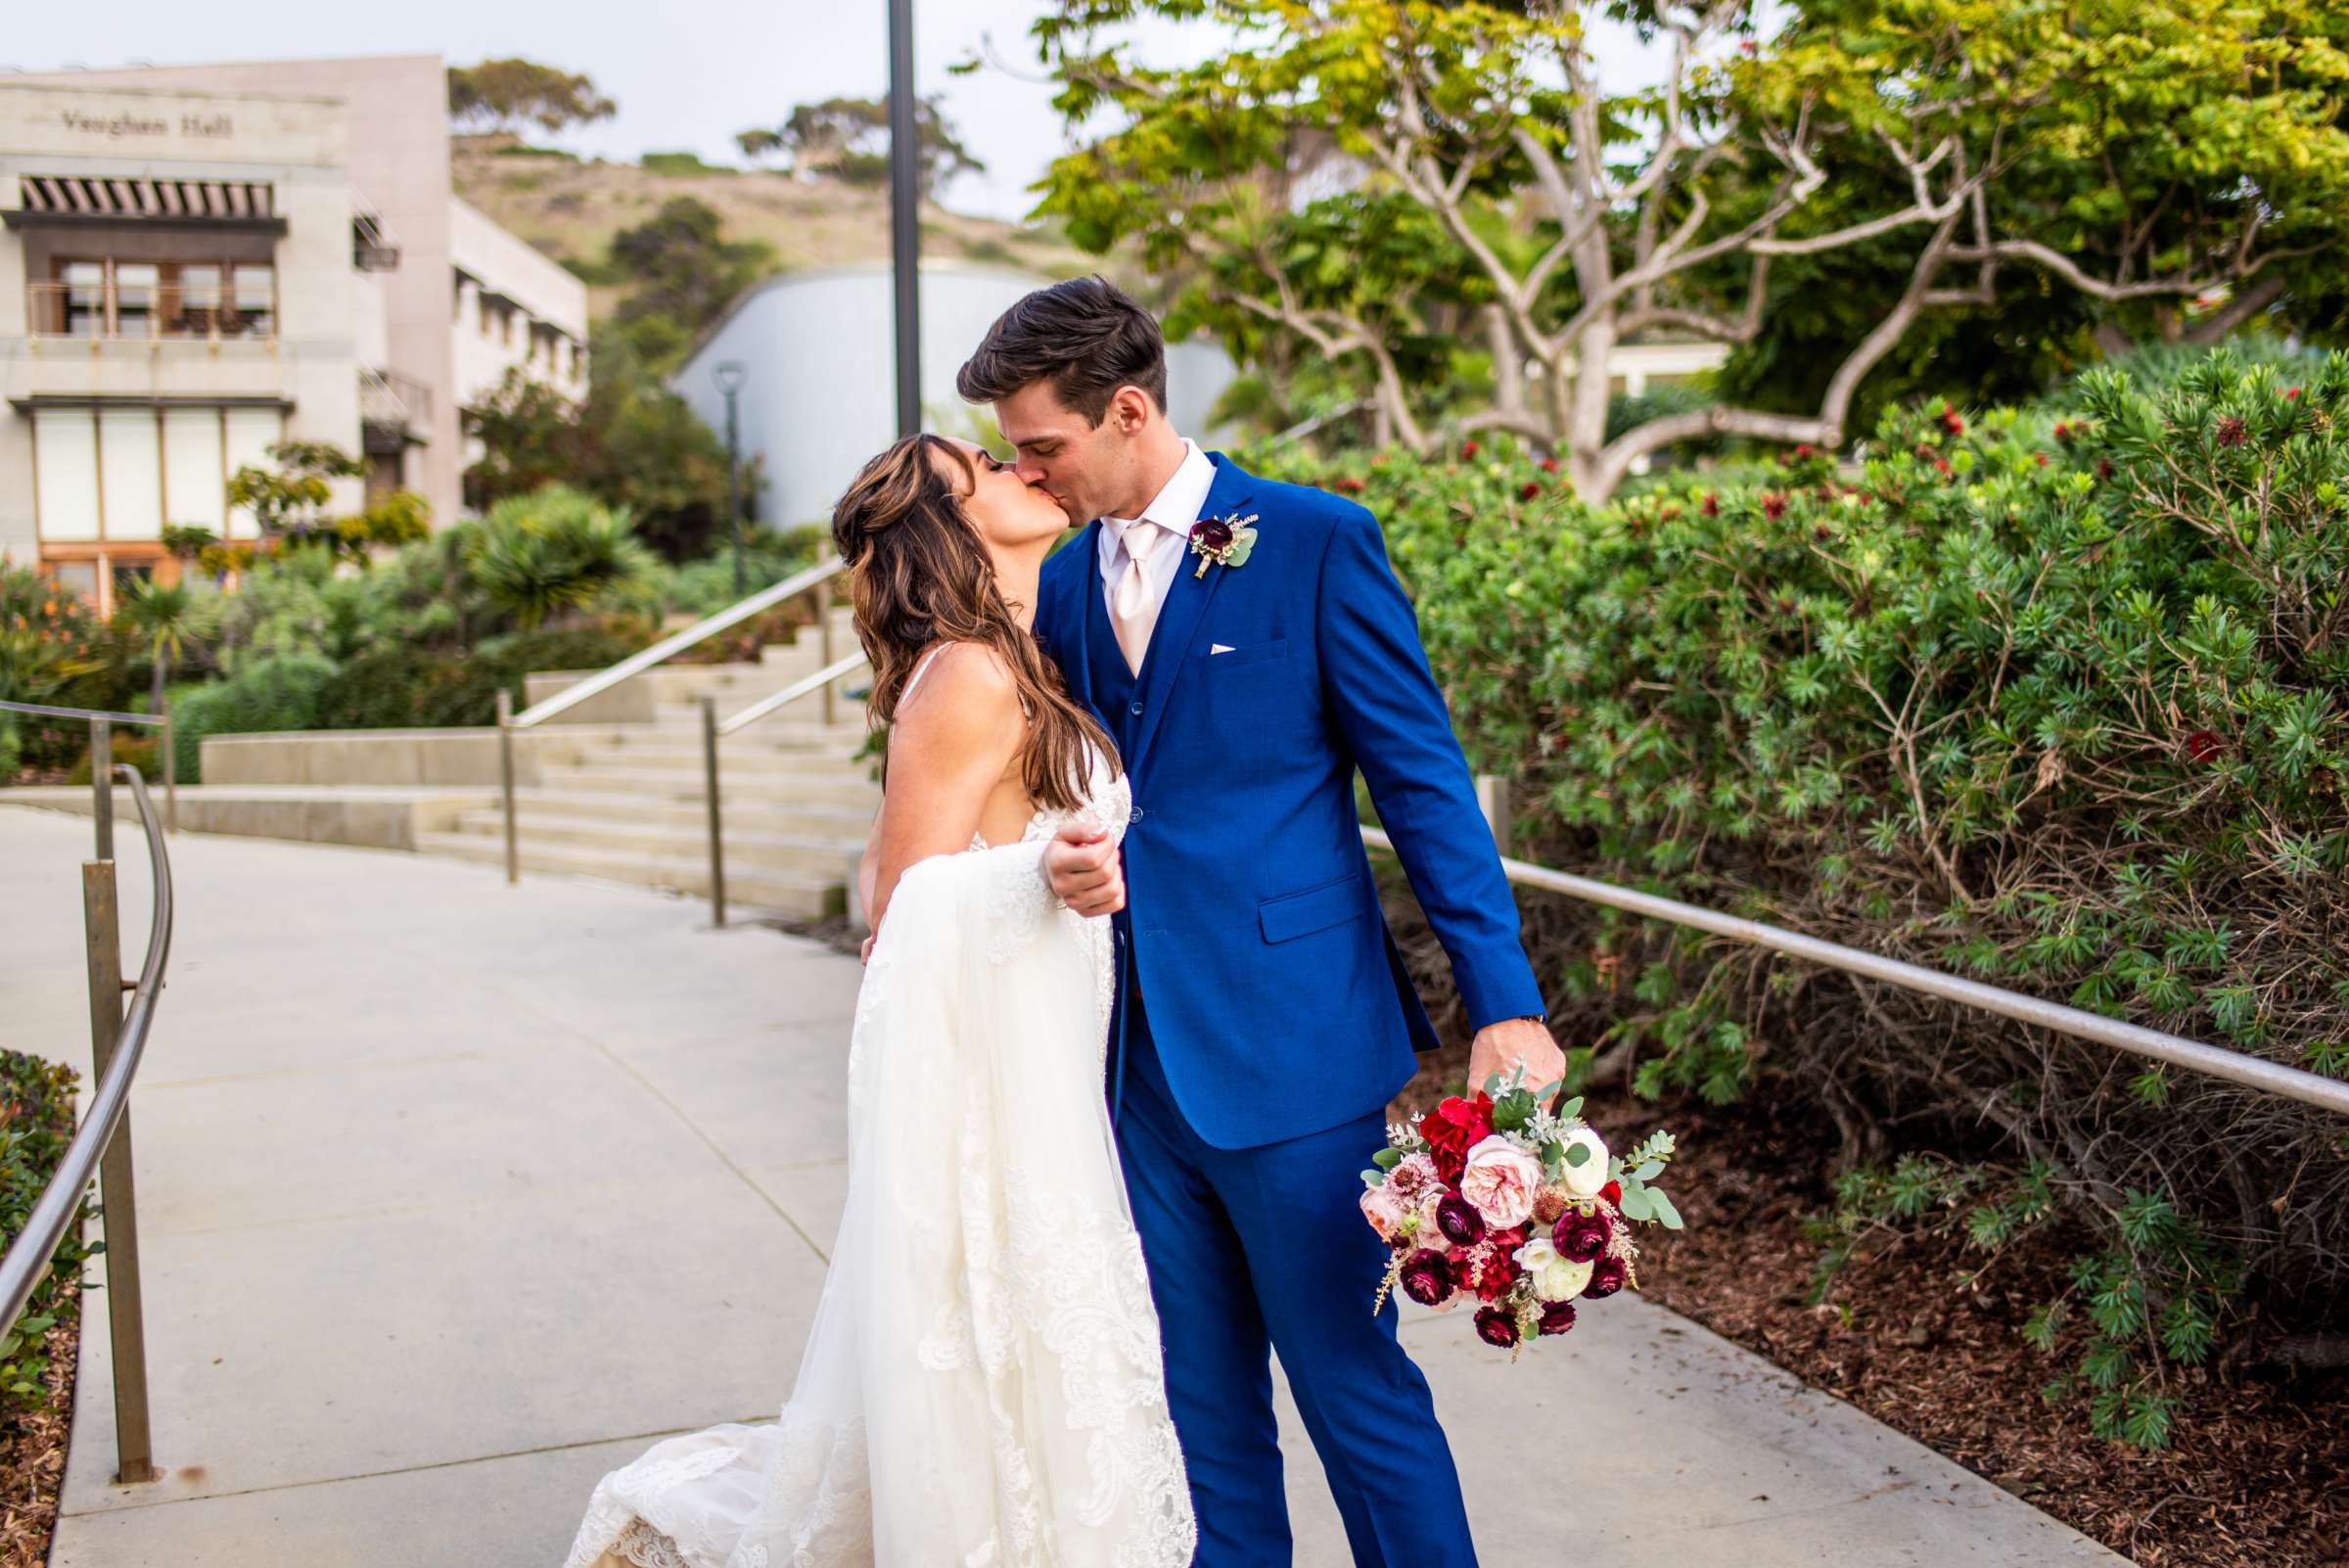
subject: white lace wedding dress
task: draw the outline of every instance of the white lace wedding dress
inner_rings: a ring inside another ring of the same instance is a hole
[[[1164,1395],[1158,1327],[1104,1104],[1102,1070],[1113,983],[1110,923],[1057,907],[1040,875],[1042,850],[1066,819],[1082,816],[1122,838],[1132,805],[1128,783],[1096,756],[1087,803],[1080,812],[1036,812],[1019,843],[930,858],[908,869],[894,893],[857,999],[849,1061],[850,1184],[834,1255],[795,1386],[775,1424],[726,1424],[665,1440],[598,1484],[566,1563],[577,1568],[1183,1568],[1196,1544],[1183,1465]]]

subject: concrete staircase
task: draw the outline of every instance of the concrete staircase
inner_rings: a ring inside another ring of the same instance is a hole
[[[661,666],[635,678],[630,708],[651,719],[566,724],[559,718],[532,733],[546,737],[533,783],[517,792],[518,844],[523,872],[588,876],[708,898],[710,872],[699,697],[714,695],[720,719],[821,668],[820,639],[805,628],[796,643],[767,646],[757,663]],[[880,801],[872,760],[858,756],[868,735],[861,702],[836,694],[834,722],[821,722],[821,697],[812,695],[719,743],[728,904],[803,920],[843,913],[849,881]],[[420,833],[418,851],[489,863],[503,863],[503,812],[491,805],[459,813],[453,830]],[[836,612],[835,651],[855,648],[846,610]],[[566,683],[562,677],[533,676],[533,701]],[[852,674],[841,685],[861,690],[864,677]]]

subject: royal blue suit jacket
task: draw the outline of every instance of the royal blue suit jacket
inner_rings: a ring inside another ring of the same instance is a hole
[[[1385,924],[1359,830],[1353,782],[1358,768],[1449,959],[1474,1027],[1544,1010],[1521,944],[1514,900],[1379,529],[1367,509],[1323,491],[1256,479],[1220,454],[1202,517],[1256,516],[1257,541],[1243,566],[1206,568],[1188,556],[1172,584],[1128,711],[1104,714],[1092,688],[1093,640],[1113,641],[1098,563],[1098,521],[1057,551],[1043,568],[1035,632],[1122,748],[1137,809],[1123,846],[1129,908],[1119,916],[1122,984],[1138,980],[1160,1064],[1185,1117],[1210,1144],[1236,1150],[1303,1136],[1359,1117],[1390,1100],[1437,1039]]]

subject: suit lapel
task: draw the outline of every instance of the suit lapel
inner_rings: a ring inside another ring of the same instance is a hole
[[[1229,568],[1209,566],[1203,577],[1186,548],[1153,632],[1142,670],[1140,699],[1144,705],[1135,735],[1134,756],[1128,760],[1128,771],[1138,776],[1174,688],[1190,661],[1188,655],[1199,622]],[[1253,478],[1221,454],[1210,453],[1218,472],[1200,512],[1201,520],[1228,516],[1244,507],[1252,491]]]
[[[1098,535],[1101,525],[1096,521],[1085,526],[1076,538],[1061,547],[1063,551],[1082,551],[1082,570],[1064,573],[1065,592],[1076,595],[1077,603],[1063,603],[1056,623],[1067,629],[1075,645],[1060,655],[1064,677],[1079,703],[1099,710],[1092,691],[1091,643],[1105,629],[1100,623],[1105,618],[1100,581]]]

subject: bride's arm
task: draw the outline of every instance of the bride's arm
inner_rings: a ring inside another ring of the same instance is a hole
[[[990,649],[965,643],[939,655],[913,700],[898,713],[889,741],[888,782],[872,844],[874,875],[867,921],[877,933],[899,879],[908,867],[929,856],[967,851],[980,828],[984,807],[992,790],[1006,775],[1025,739],[1025,721],[1013,680]]]

